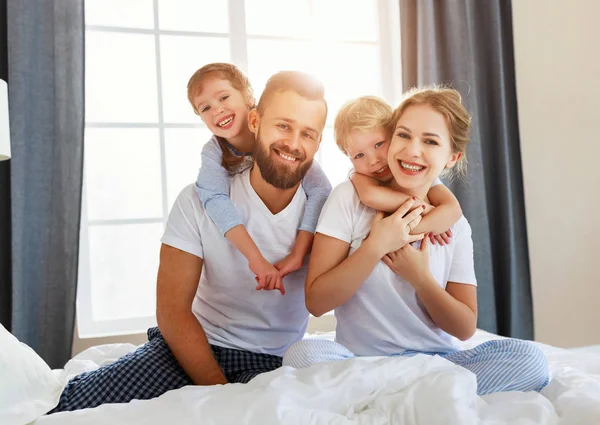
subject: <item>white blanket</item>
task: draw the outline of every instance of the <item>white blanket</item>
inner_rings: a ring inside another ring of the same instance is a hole
[[[410,358],[361,358],[340,362],[320,364],[301,370],[286,367],[257,377],[248,384],[231,384],[213,387],[187,387],[167,393],[156,399],[117,405],[106,405],[77,412],[60,413],[39,418],[34,425],[158,424],[196,425],[223,424],[401,424],[406,425],[461,424],[541,424],[600,425],[600,355],[592,352],[560,349],[539,344],[549,359],[553,380],[541,393],[507,392],[480,397],[476,396],[476,380],[473,374],[441,358],[421,355]],[[91,349],[74,358],[66,367],[63,378],[112,360],[134,347],[129,345],[114,345]],[[466,344],[466,348],[495,337],[479,330],[476,337]]]

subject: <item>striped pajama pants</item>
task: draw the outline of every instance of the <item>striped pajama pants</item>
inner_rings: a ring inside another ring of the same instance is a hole
[[[178,363],[157,327],[148,330],[148,342],[134,351],[122,357],[115,362],[90,372],[86,372],[71,379],[67,384],[61,395],[59,403],[49,414],[95,407],[107,403],[126,403],[135,399],[143,400],[157,397],[168,391],[194,384]],[[221,347],[212,345],[211,348],[215,357],[228,381],[234,383],[247,383],[259,374],[279,368],[283,359],[277,356]]]
[[[474,373],[477,379],[478,396],[503,391],[541,391],[550,381],[548,364],[543,352],[532,343],[516,339],[500,339],[486,342],[472,349],[448,353],[405,351],[398,356],[412,356],[417,354],[438,355]],[[305,339],[293,344],[285,354],[283,360],[283,365],[298,368],[307,367],[317,362],[343,360],[355,357],[346,347],[333,341],[321,339]]]

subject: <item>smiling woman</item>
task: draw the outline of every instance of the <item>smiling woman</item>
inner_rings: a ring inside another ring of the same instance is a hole
[[[474,373],[477,378],[477,394],[482,395],[500,391],[540,391],[549,381],[548,365],[543,353],[531,342],[513,339],[484,343],[470,350],[460,351],[460,342],[470,339],[476,331],[477,311],[477,298],[471,227],[463,216],[452,226],[453,240],[449,245],[430,245],[428,237],[410,234],[423,213],[423,208],[414,208],[415,197],[426,197],[434,182],[444,170],[453,168],[465,153],[470,125],[470,117],[455,90],[437,87],[410,91],[396,111],[392,121],[395,134],[388,150],[388,162],[394,179],[388,183],[390,189],[413,195],[388,217],[363,204],[349,181],[335,188],[323,209],[314,243],[305,286],[307,309],[317,316],[335,308],[337,323],[335,342],[305,339],[294,344],[284,356],[283,365],[297,367],[306,367],[318,362],[342,360],[358,356],[413,356],[417,354],[438,355]]]

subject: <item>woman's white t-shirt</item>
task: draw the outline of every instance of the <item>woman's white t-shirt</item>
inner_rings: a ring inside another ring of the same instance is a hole
[[[384,262],[380,261],[372,272],[351,299],[334,311],[337,320],[336,341],[345,346],[356,355],[365,356],[398,354],[408,350],[431,352],[451,352],[459,349],[459,341],[436,326],[411,285],[393,272]],[[376,211],[362,204],[351,182],[346,180],[334,189],[323,208],[316,232],[350,243],[349,256],[355,252],[369,233]],[[444,289],[448,281],[472,285],[476,285],[473,257],[473,247],[470,224],[462,217],[451,229],[453,234],[450,244],[443,246],[430,244],[430,270],[437,283]],[[418,242],[413,245],[417,248],[421,246]]]

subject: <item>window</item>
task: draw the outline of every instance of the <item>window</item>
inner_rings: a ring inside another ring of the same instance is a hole
[[[269,76],[282,69],[296,69],[313,73],[324,82],[330,111],[321,146],[316,159],[321,164],[334,186],[346,178],[351,164],[334,143],[332,126],[336,111],[346,99],[366,94],[378,95],[393,104],[397,104],[401,89],[398,5],[392,0],[365,0],[349,4],[341,0],[86,0],[86,113],[84,178],[77,315],[80,337],[88,337],[141,332],[155,324],[155,289],[160,241],[169,210],[180,190],[196,178],[203,144],[211,135],[188,105],[185,86],[192,73],[206,63],[221,61],[234,63],[248,75],[258,98]]]

